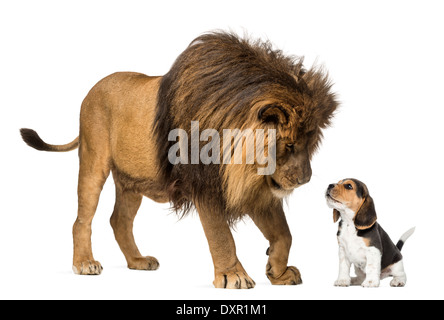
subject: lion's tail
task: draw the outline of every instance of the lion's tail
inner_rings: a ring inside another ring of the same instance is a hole
[[[48,144],[41,139],[37,132],[31,129],[22,128],[20,131],[22,138],[25,142],[25,143],[31,147],[41,151],[62,152],[70,151],[78,148],[79,144],[79,139],[78,137],[71,142],[67,144],[61,145],[54,145]]]

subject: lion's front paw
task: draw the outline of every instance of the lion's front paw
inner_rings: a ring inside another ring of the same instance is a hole
[[[93,260],[88,260],[79,263],[75,263],[72,268],[74,273],[80,275],[100,275],[103,269],[103,268],[100,263],[100,262]]]
[[[289,266],[283,274],[276,278],[271,273],[267,273],[267,276],[270,281],[273,285],[297,285],[302,284],[301,274],[297,268],[293,266]]]
[[[245,272],[241,271],[231,271],[219,273],[215,275],[215,279],[213,283],[216,288],[239,289],[247,289],[254,288],[255,283]]]

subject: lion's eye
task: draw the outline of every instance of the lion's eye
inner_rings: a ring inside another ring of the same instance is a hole
[[[348,190],[353,190],[353,188],[351,184],[345,184],[344,187]]]
[[[294,147],[294,144],[292,143],[288,143],[287,142],[286,147],[289,151],[293,151]]]

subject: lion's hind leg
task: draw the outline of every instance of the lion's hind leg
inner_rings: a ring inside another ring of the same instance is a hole
[[[110,220],[111,225],[113,229],[116,240],[127,261],[128,268],[139,270],[155,270],[159,268],[159,263],[156,258],[148,256],[142,256],[135,242],[133,234],[133,222],[142,201],[142,195],[129,190],[124,190],[118,181],[116,181],[116,201],[113,213]]]
[[[91,237],[92,233],[91,224],[97,208],[101,191],[110,171],[108,158],[105,150],[101,153],[95,152],[91,152],[85,140],[80,143],[80,162],[78,186],[78,215],[73,227],[74,254],[73,259],[73,269],[74,273],[82,275],[97,275],[101,274],[103,268],[99,262],[94,259],[92,251]]]

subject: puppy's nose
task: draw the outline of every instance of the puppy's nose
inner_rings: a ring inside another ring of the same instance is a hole
[[[335,184],[330,184],[328,187],[327,191],[329,191],[335,187]]]

